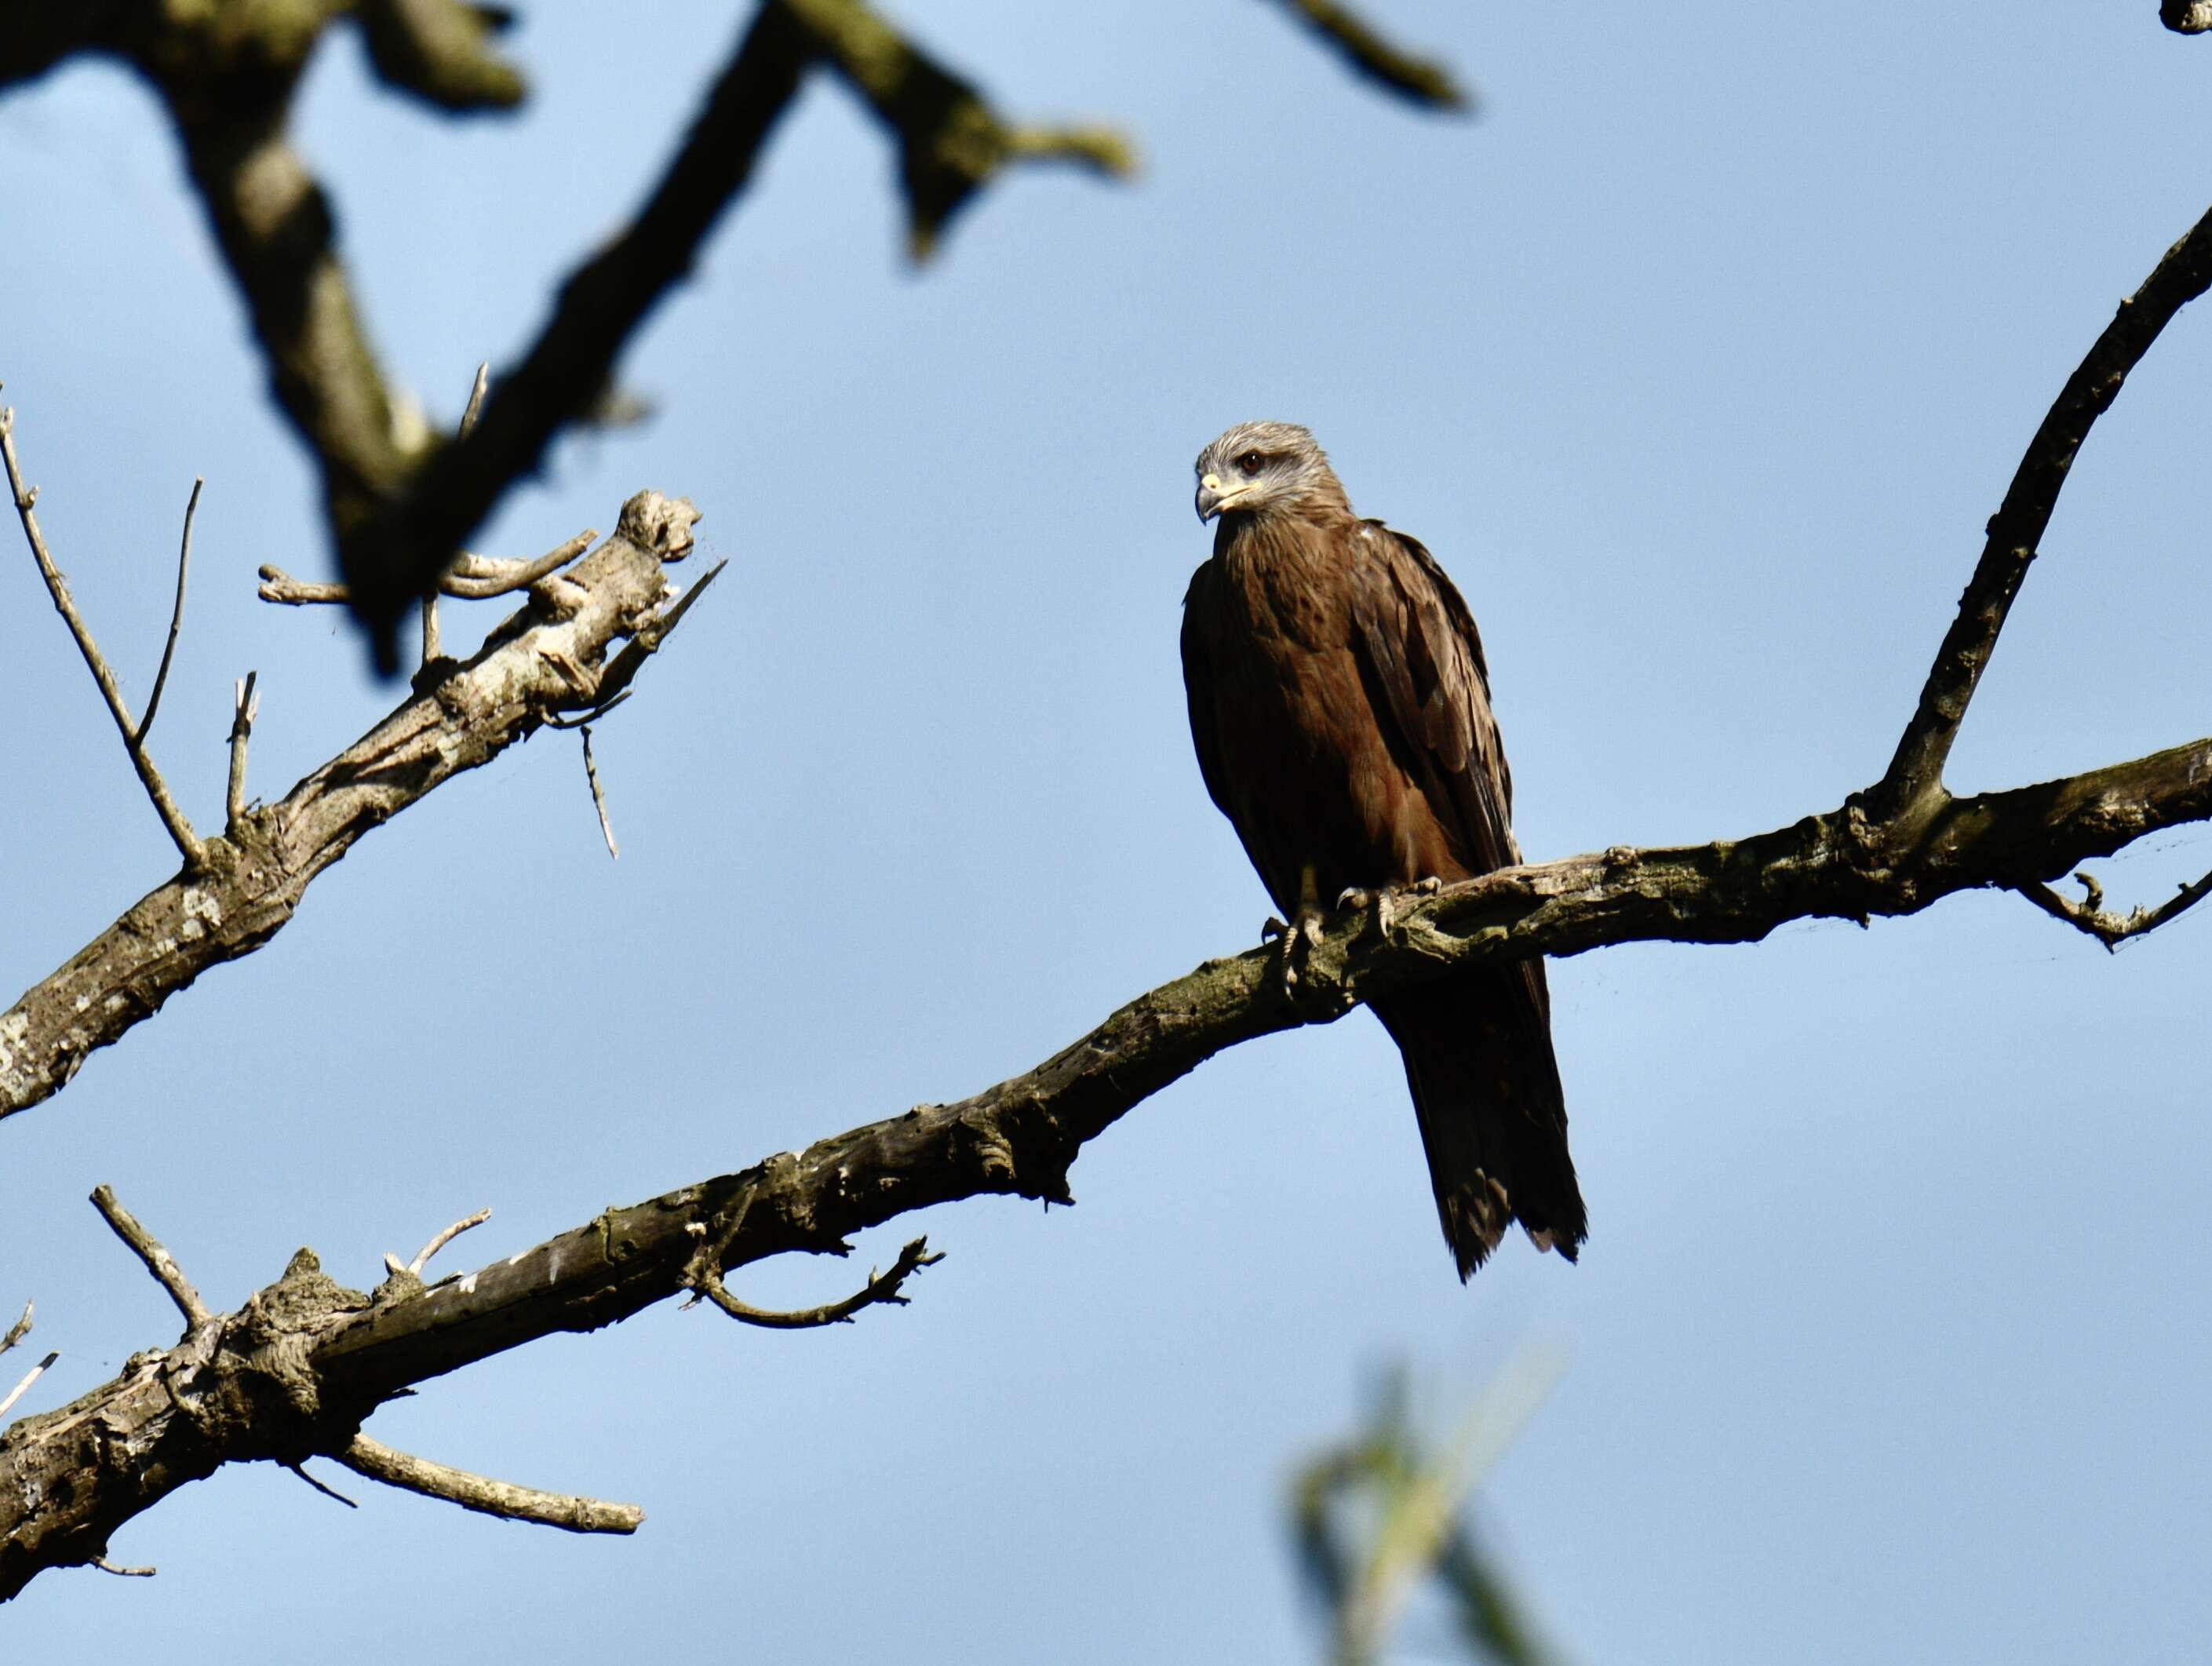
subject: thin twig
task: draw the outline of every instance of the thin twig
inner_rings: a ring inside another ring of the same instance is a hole
[[[2001,505],[1988,524],[1985,544],[1885,775],[1866,796],[1868,812],[1875,821],[1889,821],[1916,803],[1935,801],[1951,747],[2076,458],[2093,425],[2117,398],[2129,374],[2182,307],[2212,287],[2212,212],[2209,212],[2166,252],[2136,292],[2128,297],[2069,379],[2028,444]]]
[[[476,372],[469,398],[457,427],[457,437],[465,440],[475,427],[482,410],[489,387],[489,362],[481,362]]]
[[[360,1507],[357,1502],[324,1482],[305,1469],[304,1463],[284,1463],[285,1468],[312,1489],[349,1508],[356,1510]]]
[[[439,593],[463,599],[486,599],[522,589],[567,565],[586,551],[599,537],[596,529],[587,529],[537,558],[495,558],[464,552],[440,582]],[[336,583],[320,583],[295,580],[280,567],[270,562],[258,569],[260,599],[285,605],[346,605],[351,600],[346,585]]]
[[[258,672],[250,670],[246,678],[234,684],[234,719],[229,737],[229,764],[226,800],[228,829],[234,832],[241,824],[245,812],[245,794],[250,735],[253,723],[258,715],[258,696],[255,685]]]
[[[869,1281],[860,1292],[842,1300],[811,1309],[792,1310],[762,1310],[741,1302],[729,1292],[711,1256],[701,1259],[691,1270],[692,1287],[729,1316],[747,1323],[771,1329],[805,1329],[849,1322],[854,1314],[871,1304],[908,1304],[900,1287],[913,1274],[945,1259],[943,1253],[927,1254],[926,1237],[919,1237],[905,1244],[890,1270],[878,1277],[872,1272]]]
[[[102,1183],[91,1193],[91,1200],[118,1237],[137,1254],[179,1310],[189,1326],[204,1322],[211,1316],[198,1294],[164,1247],[120,1204],[111,1188]]]
[[[188,867],[198,868],[204,862],[203,847],[142,744],[112,672],[94,641],[46,543],[33,511],[38,491],[25,485],[13,440],[14,410],[0,406],[0,455],[14,501],[36,562],[54,603],[68,627],[106,703],[141,782]]]
[[[433,1257],[450,1242],[462,1233],[483,1224],[491,1217],[492,1209],[484,1207],[443,1229],[435,1235],[424,1245],[407,1268],[406,1271],[419,1276]]]
[[[575,1532],[629,1534],[635,1531],[644,1518],[640,1507],[575,1495],[562,1495],[502,1482],[395,1450],[358,1433],[337,1460],[362,1474],[394,1487],[458,1505],[465,1509],[508,1519],[527,1521]]]
[[[585,727],[600,719],[630,698],[634,690],[625,690],[578,716],[564,717],[549,714],[543,720],[546,727],[559,730],[569,730]]]
[[[51,1351],[20,1380],[3,1399],[0,1399],[0,1418],[4,1418],[6,1414],[29,1389],[58,1359],[58,1351]]]
[[[523,589],[555,572],[584,553],[599,538],[597,529],[586,529],[534,560],[497,560],[465,554],[441,581],[440,589],[443,594],[467,599],[488,599]]]
[[[261,582],[257,593],[263,601],[288,605],[301,605],[347,603],[349,596],[343,584],[312,582],[293,579],[284,569],[272,563],[264,563],[258,571]]]
[[[2084,887],[2085,897],[2081,903],[2073,903],[2049,886],[2039,883],[2016,887],[2020,893],[2044,910],[2099,939],[2110,952],[2122,941],[2154,931],[2212,893],[2212,873],[2193,883],[2180,885],[2176,896],[2154,909],[2136,908],[2124,915],[2102,909],[2103,889],[2086,873],[2073,876]]]
[[[104,1556],[92,1558],[88,1565],[100,1571],[120,1577],[140,1578],[153,1578],[159,1571],[153,1566],[122,1566],[112,1563]]]
[[[0,1339],[0,1356],[20,1344],[33,1328],[33,1301],[27,1299],[26,1306],[21,1316]]]
[[[184,519],[173,615],[161,659],[143,715],[137,724],[134,739],[143,745],[152,727],[169,673],[179,636],[186,593],[192,530],[198,504],[204,484],[204,477],[196,477]]]
[[[600,713],[611,710],[645,663],[729,563],[726,557],[708,570],[666,610],[639,622],[627,644],[612,658],[593,684],[592,708],[581,721],[591,721]]]
[[[426,666],[441,655],[441,632],[437,595],[434,593],[422,599],[421,617],[422,640],[422,663]],[[457,438],[465,440],[474,427],[483,404],[489,382],[489,362],[481,362],[477,370],[469,398],[457,428]]]
[[[590,727],[586,724],[581,727],[583,759],[588,783],[603,836],[611,859],[618,860],[618,849],[609,817],[592,749]]]

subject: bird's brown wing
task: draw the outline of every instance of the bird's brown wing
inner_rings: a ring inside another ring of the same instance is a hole
[[[1207,637],[1213,606],[1212,587],[1218,582],[1212,562],[1208,561],[1194,570],[1185,597],[1180,643],[1191,731],[1201,775],[1212,801],[1234,822],[1222,773],[1213,667]]]
[[[1357,654],[1377,723],[1401,768],[1419,786],[1438,820],[1452,837],[1468,874],[1518,863],[1520,854],[1510,829],[1511,781],[1491,705],[1486,661],[1473,615],[1449,577],[1422,544],[1370,521],[1352,545],[1357,556],[1348,563]]]
[[[1401,1047],[1418,1114],[1441,1220],[1463,1279],[1482,1261],[1515,1218],[1540,1243],[1572,1258],[1585,1233],[1585,1213],[1567,1146],[1565,1108],[1550,1038],[1547,987],[1540,958],[1475,972],[1375,1003],[1375,1010]],[[1397,762],[1420,789],[1469,874],[1480,874],[1521,860],[1510,827],[1511,783],[1491,706],[1486,667],[1473,615],[1442,568],[1419,542],[1368,522],[1349,566],[1356,653],[1376,723]]]

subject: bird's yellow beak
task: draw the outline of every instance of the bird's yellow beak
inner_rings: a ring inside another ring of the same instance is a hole
[[[1201,523],[1212,520],[1227,508],[1233,507],[1235,501],[1241,494],[1241,489],[1224,491],[1219,476],[1209,473],[1201,477],[1195,498],[1196,513]]]

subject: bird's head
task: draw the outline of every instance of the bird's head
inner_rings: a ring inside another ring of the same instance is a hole
[[[1307,429],[1285,423],[1260,422],[1238,424],[1218,436],[1201,452],[1194,466],[1199,479],[1195,508],[1201,522],[1228,514],[1253,514],[1324,507],[1348,509],[1348,502],[1324,453]]]

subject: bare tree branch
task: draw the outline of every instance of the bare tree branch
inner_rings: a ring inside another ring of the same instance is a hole
[[[67,1083],[91,1051],[115,1040],[210,967],[256,950],[289,920],[308,884],[368,833],[456,775],[486,763],[558,713],[599,706],[620,693],[704,586],[704,581],[661,611],[672,590],[664,567],[688,554],[696,512],[688,502],[641,492],[626,504],[616,534],[571,571],[543,581],[466,663],[441,662],[437,674],[360,740],[300,782],[280,802],[240,814],[230,832],[207,842],[204,867],[162,885],[0,1017],[0,1118],[41,1102]]]
[[[226,836],[236,842],[243,831],[246,811],[246,787],[249,745],[252,726],[258,716],[258,697],[255,686],[258,672],[250,670],[246,678],[235,684],[234,721],[229,735],[229,765],[226,796]]]
[[[3,1417],[24,1395],[59,1358],[59,1351],[50,1351],[39,1363],[31,1369],[0,1402],[0,1417]]]
[[[0,455],[15,505],[35,562],[57,609],[64,619],[112,714],[131,763],[149,797],[182,856],[187,873],[200,868],[205,858],[202,844],[176,802],[142,740],[143,728],[134,724],[114,675],[92,635],[47,546],[34,513],[38,489],[25,484],[13,440],[14,410],[0,406]]]
[[[2154,909],[2136,908],[2124,915],[2103,909],[2101,886],[2086,872],[2074,876],[2085,890],[2084,902],[2074,903],[2045,884],[2032,883],[2020,887],[2021,894],[2049,913],[2100,940],[2110,952],[2123,940],[2148,933],[2193,906],[2212,891],[2212,874],[2179,887],[2176,896]]]
[[[2208,212],[2161,259],[2136,292],[2126,299],[2066,384],[2034,435],[2000,507],[1989,522],[1985,546],[1884,778],[1869,794],[1869,811],[1880,819],[1893,817],[1941,791],[1943,769],[1961,722],[2077,455],[2093,424],[2117,398],[2127,376],[2179,311],[2212,284],[2212,212]]]
[[[332,1500],[350,1510],[358,1510],[360,1506],[356,1501],[323,1481],[308,1471],[302,1463],[291,1463],[284,1466],[305,1485],[316,1493]]]
[[[1405,52],[1393,45],[1350,7],[1331,0],[1279,0],[1281,3],[1341,57],[1358,74],[1417,105],[1462,111],[1471,107],[1471,99],[1445,64]]]
[[[487,1222],[494,1212],[487,1207],[453,1223],[434,1235],[408,1265],[407,1270],[418,1276],[439,1251],[459,1235]]]
[[[619,854],[592,748],[591,730],[588,724],[580,724],[583,761],[588,786],[604,841],[612,860],[618,860]]]
[[[193,523],[204,478],[196,477],[185,515],[178,567],[178,575],[173,614],[163,652],[144,714],[138,723],[133,739],[142,745],[149,733],[168,678],[179,635],[186,593]]]
[[[1929,819],[1875,827],[1856,804],[1740,842],[1601,854],[1504,870],[1419,899],[1382,932],[1371,909],[1332,915],[1291,995],[1266,947],[1215,961],[1139,998],[1032,1069],[965,1100],[922,1107],[595,1219],[533,1248],[426,1288],[413,1273],[394,1273],[373,1296],[337,1286],[302,1250],[276,1284],[59,1410],[26,1419],[0,1435],[0,1598],[43,1570],[88,1560],[123,1522],[225,1462],[344,1453],[363,1418],[412,1385],[556,1332],[593,1330],[697,1286],[702,1243],[720,1272],[789,1252],[843,1253],[848,1235],[931,1205],[983,1195],[1014,1195],[1071,1203],[1066,1175],[1083,1146],[1218,1050],[1280,1030],[1333,1021],[1360,1003],[1485,964],[1638,940],[1754,941],[1790,919],[1913,914],[1959,891],[2042,880],[2168,826],[2212,818],[2212,739],[2080,775],[1947,803]],[[211,1397],[240,1411],[221,1420],[186,1413]]]
[[[58,1358],[58,1352],[50,1352],[41,1361],[32,1368],[0,1402],[0,1417],[3,1417],[40,1377]],[[19,1318],[0,1339],[0,1355],[3,1355],[21,1343],[33,1329],[33,1303],[27,1299],[26,1306]]]
[[[463,599],[488,599],[524,589],[575,559],[599,537],[596,529],[587,529],[538,557],[528,559],[486,557],[465,551],[439,581],[438,593]],[[285,605],[350,605],[350,594],[345,585],[298,581],[271,562],[259,568],[260,585],[257,593],[264,601]],[[437,641],[434,631],[425,640],[434,650]]]
[[[630,1534],[637,1531],[645,1512],[636,1505],[612,1503],[581,1496],[556,1494],[487,1478],[394,1450],[364,1435],[356,1435],[345,1450],[334,1456],[350,1469],[388,1485],[453,1503],[472,1511],[584,1533]]]
[[[689,1286],[732,1318],[763,1328],[791,1329],[816,1328],[850,1321],[855,1313],[873,1304],[908,1304],[901,1289],[908,1278],[944,1259],[943,1254],[928,1254],[926,1237],[905,1243],[890,1271],[878,1276],[872,1268],[867,1284],[852,1297],[813,1308],[789,1310],[763,1310],[742,1302],[730,1293],[720,1274],[719,1262],[739,1232],[754,1196],[749,1191],[742,1201],[730,1225],[695,1257],[685,1275]]]
[[[91,1195],[91,1200],[118,1237],[137,1256],[170,1297],[190,1328],[204,1322],[211,1316],[198,1294],[169,1253],[118,1201],[110,1187],[101,1183]]]

